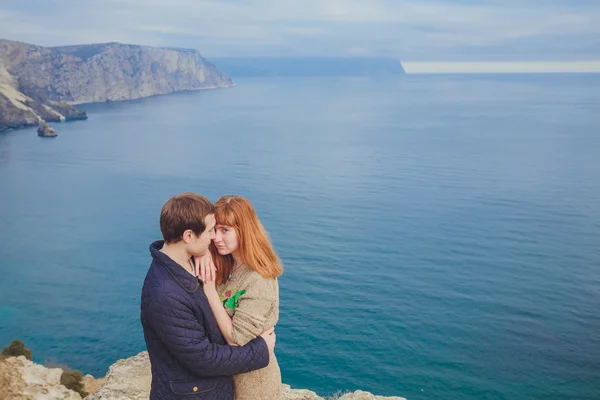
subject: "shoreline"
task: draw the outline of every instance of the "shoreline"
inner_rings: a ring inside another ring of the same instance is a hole
[[[218,86],[209,86],[198,88],[179,90],[169,92],[152,94],[147,96],[135,97],[126,99],[101,101],[97,102],[65,102],[71,106],[82,106],[98,104],[117,103],[121,103],[152,98],[154,97],[165,96],[178,93],[193,92],[234,88],[236,85],[234,81],[230,84],[225,84]],[[0,133],[2,133],[37,127],[42,121],[31,122],[23,121],[14,126],[2,129],[0,129]],[[87,115],[83,118],[68,118],[58,121],[48,121],[53,124],[61,124],[66,122],[83,121],[88,119]]]
[[[181,90],[177,90],[169,92],[152,94],[147,96],[135,97],[130,98],[126,99],[114,100],[110,100],[94,102],[68,102],[68,104],[75,106],[81,106],[98,104],[117,103],[124,103],[129,101],[133,101],[146,99],[156,97],[169,95],[179,93],[215,90],[224,89],[228,89],[233,88],[236,86],[235,82],[231,82],[233,83],[220,86],[208,86],[199,88],[185,89]]]

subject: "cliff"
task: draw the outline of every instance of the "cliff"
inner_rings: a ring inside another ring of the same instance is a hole
[[[81,400],[80,395],[60,385],[60,377],[62,370],[43,367],[20,356],[0,360],[0,400],[14,400],[27,398],[31,400]],[[147,352],[143,352],[135,356],[118,361],[110,367],[105,379],[95,381],[89,376],[84,377],[85,389],[91,394],[84,399],[89,400],[148,400],[151,381],[150,364]],[[281,400],[326,400],[311,391],[291,389],[289,385],[283,385],[282,396]],[[406,400],[399,397],[388,397],[376,396],[367,392],[358,391],[335,396],[335,400]]]
[[[233,85],[231,79],[221,73],[196,50],[159,48],[114,43],[47,48],[8,40],[0,40],[0,130],[40,124],[42,120],[53,122],[74,119],[86,119],[86,114],[70,106],[75,104],[136,99],[179,91],[226,87]]]

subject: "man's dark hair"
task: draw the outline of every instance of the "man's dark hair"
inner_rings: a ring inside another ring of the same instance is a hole
[[[214,214],[214,206],[207,198],[201,195],[193,193],[184,193],[172,197],[163,205],[160,216],[160,226],[161,232],[166,243],[176,243],[182,240],[183,233],[189,229],[193,231],[198,236],[203,233],[206,227],[205,222],[205,217],[210,214]]]

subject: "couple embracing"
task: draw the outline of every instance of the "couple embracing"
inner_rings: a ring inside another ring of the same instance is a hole
[[[150,247],[152,262],[143,285],[141,300],[141,320],[151,364],[152,378],[150,400],[279,400],[281,381],[280,371],[274,354],[275,338],[274,327],[279,317],[279,294],[277,277],[282,274],[282,266],[250,202],[241,196],[224,196],[213,205],[206,197],[197,194],[186,193],[170,198],[161,209],[160,226],[163,240],[152,243]]]

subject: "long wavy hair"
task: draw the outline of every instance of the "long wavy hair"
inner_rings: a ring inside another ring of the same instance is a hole
[[[225,225],[233,228],[237,234],[239,255],[243,263],[260,274],[264,279],[275,279],[283,273],[282,264],[274,250],[267,233],[257,216],[253,206],[245,197],[234,195],[228,195],[220,198],[215,204],[215,217],[217,225]],[[223,256],[218,251],[213,241],[209,247],[217,270],[217,284],[222,284],[226,282],[233,268],[234,260],[231,254]]]

